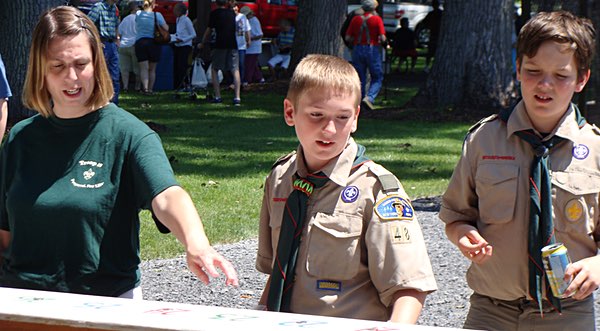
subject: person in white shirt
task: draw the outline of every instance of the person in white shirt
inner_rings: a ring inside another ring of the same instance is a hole
[[[177,17],[176,22],[176,33],[172,35],[172,39],[174,42],[174,84],[175,88],[187,88],[184,86],[186,73],[189,63],[189,57],[192,50],[192,40],[197,36],[194,28],[192,22],[187,15],[187,7],[183,2],[179,2],[175,6],[173,10],[174,15]]]
[[[233,0],[232,7],[236,14],[236,39],[238,48],[239,60],[239,64],[240,78],[243,83],[245,79],[244,75],[245,69],[245,57],[247,48],[251,41],[251,37],[250,33],[251,29],[251,26],[245,14],[240,12],[239,4]]]
[[[130,14],[125,17],[118,26],[118,30],[120,37],[120,44],[118,49],[119,57],[119,64],[121,76],[123,84],[122,92],[128,92],[129,84],[130,72],[135,73],[135,90],[139,92],[141,85],[141,81],[139,75],[139,66],[135,52],[136,30],[135,21],[136,15],[140,10],[136,1],[130,1],[129,6]]]
[[[260,22],[253,12],[248,6],[245,6],[240,9],[241,13],[245,15],[249,21],[251,27],[250,36],[250,42],[246,50],[244,68],[244,78],[243,83],[247,84],[250,83],[264,82],[261,70],[258,63],[258,59],[262,51],[262,41],[263,33]]]

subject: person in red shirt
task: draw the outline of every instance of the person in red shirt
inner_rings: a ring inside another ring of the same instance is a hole
[[[350,23],[345,36],[346,41],[354,45],[352,53],[352,62],[359,75],[361,82],[361,96],[363,105],[372,110],[374,101],[382,87],[383,78],[382,55],[383,50],[382,45],[387,41],[382,18],[375,13],[378,3],[376,0],[362,0],[360,4],[365,14],[354,17]],[[365,90],[367,68],[371,77],[370,85],[368,91]]]

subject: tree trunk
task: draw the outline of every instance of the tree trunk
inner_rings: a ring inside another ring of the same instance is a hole
[[[417,106],[440,107],[445,108],[457,106],[475,110],[495,111],[500,107],[507,107],[512,101],[516,90],[513,77],[513,69],[511,57],[511,34],[513,30],[513,16],[514,12],[512,0],[487,0],[484,6],[479,0],[456,0],[445,2],[441,26],[441,33],[433,67],[425,86],[413,100]]]
[[[290,73],[294,70],[299,61],[306,55],[315,53],[342,56],[343,52],[343,43],[340,36],[340,30],[343,22],[346,16],[347,8],[347,0],[298,0],[298,14],[295,37],[292,52],[292,58],[290,66]]]
[[[538,10],[538,12],[544,12],[553,11],[559,1],[555,0],[539,0],[540,4]]]
[[[211,8],[211,0],[191,0],[189,4],[190,14],[190,18],[192,18],[192,10],[193,12],[193,20],[194,26],[197,36],[197,40],[202,40],[204,33],[208,26],[208,22],[210,14]],[[210,60],[210,47],[203,47],[200,52],[199,56],[205,60]]]
[[[9,82],[13,95],[9,102],[9,118],[11,122],[30,116],[34,113],[30,110],[24,108],[21,102],[21,96],[27,68],[28,58],[31,41],[31,34],[41,13],[49,8],[66,3],[64,0],[41,0],[39,1],[4,1],[0,2],[0,20],[6,28],[0,29],[0,40],[10,41],[8,42],[0,43],[0,51],[3,55]]]
[[[600,105],[600,41],[596,39],[596,51],[592,66],[591,83],[590,81],[589,87],[593,87],[593,94],[588,95],[590,100],[595,100],[596,105]],[[592,2],[589,8],[589,13],[597,32],[597,35],[600,34],[600,1],[592,1]]]
[[[21,96],[27,68],[28,57],[31,41],[32,32],[39,18],[40,14],[49,8],[66,3],[64,0],[37,0],[35,1],[0,1],[0,21],[3,27],[0,31],[0,49],[6,69],[9,82],[13,96],[9,102],[9,121],[13,122],[29,116],[34,113],[23,107],[21,100]]]
[[[525,24],[531,17],[531,13],[532,7],[531,0],[522,0],[521,3],[521,26]]]

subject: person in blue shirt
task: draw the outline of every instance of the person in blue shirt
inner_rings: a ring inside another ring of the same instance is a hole
[[[0,142],[4,136],[6,128],[8,113],[8,100],[12,95],[10,87],[6,76],[6,72],[4,64],[0,53]]]
[[[117,13],[116,0],[104,0],[104,1],[96,3],[91,9],[88,16],[96,26],[98,28],[103,46],[103,51],[113,86],[114,93],[112,101],[113,103],[118,104],[118,100],[120,87],[120,73],[118,49],[119,45],[118,29],[119,19]]]

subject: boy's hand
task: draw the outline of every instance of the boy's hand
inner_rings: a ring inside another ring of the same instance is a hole
[[[571,263],[568,267],[565,273],[565,279],[573,279],[566,291],[565,294],[569,295],[574,292],[577,291],[573,296],[574,299],[579,300],[583,300],[593,293],[600,286],[600,256],[596,256],[592,257],[586,258],[574,263]]]
[[[493,248],[480,234],[477,229],[478,228],[466,223],[458,222],[448,225],[446,228],[446,232],[449,238],[459,249],[464,256],[475,263],[480,264],[485,262],[492,256]]]

